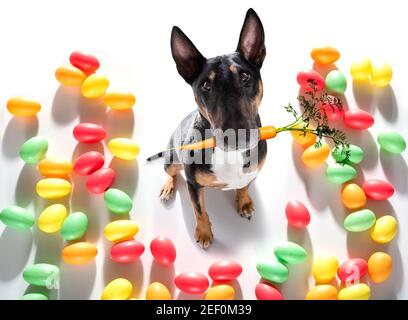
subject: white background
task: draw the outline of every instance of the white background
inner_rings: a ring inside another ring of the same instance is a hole
[[[143,299],[148,282],[160,280],[171,288],[175,298],[202,298],[180,294],[172,284],[173,275],[186,271],[206,272],[210,264],[220,258],[235,259],[243,265],[244,271],[235,286],[238,298],[254,298],[254,288],[259,279],[254,265],[263,257],[273,258],[273,247],[280,241],[289,239],[304,245],[310,255],[307,263],[290,268],[289,281],[281,287],[285,298],[302,299],[313,284],[310,261],[316,256],[333,253],[341,262],[349,256],[368,258],[371,253],[380,250],[389,252],[395,261],[392,276],[386,283],[371,286],[373,298],[408,298],[407,261],[408,252],[407,213],[408,174],[406,153],[401,156],[391,156],[379,152],[375,137],[381,130],[396,129],[407,138],[408,70],[408,52],[403,30],[408,30],[405,1],[209,1],[199,2],[193,1],[1,1],[0,3],[0,37],[1,172],[0,207],[16,204],[35,210],[37,217],[46,204],[35,195],[35,185],[39,178],[35,166],[25,165],[18,157],[19,146],[28,138],[38,133],[49,139],[49,154],[67,158],[92,149],[102,150],[102,145],[88,147],[77,145],[71,134],[72,129],[80,120],[104,124],[111,137],[132,137],[140,143],[141,152],[138,163],[112,160],[109,152],[105,150],[106,162],[118,172],[115,186],[131,194],[135,202],[130,217],[141,226],[137,237],[147,248],[140,262],[122,267],[109,260],[110,243],[103,237],[103,227],[113,219],[105,209],[102,197],[87,194],[83,178],[75,177],[72,197],[64,202],[72,212],[80,210],[89,214],[90,226],[86,239],[97,244],[99,252],[95,262],[82,266],[65,265],[59,257],[64,244],[59,235],[44,234],[35,227],[32,232],[17,232],[0,226],[0,299],[16,299],[23,295],[28,286],[22,279],[22,269],[35,262],[59,263],[62,272],[60,291],[52,291],[52,298],[69,299],[98,299],[105,284],[117,277],[127,277],[134,285],[134,297]],[[180,179],[175,200],[163,207],[157,195],[165,177],[161,165],[145,165],[144,159],[165,147],[171,133],[186,114],[195,108],[192,91],[177,73],[171,56],[169,42],[171,27],[178,24],[206,57],[210,57],[235,51],[245,12],[252,6],[262,18],[266,34],[267,55],[262,71],[265,91],[260,113],[264,125],[286,125],[292,118],[282,109],[285,104],[296,101],[298,86],[295,79],[299,70],[313,67],[309,54],[312,47],[329,44],[339,49],[342,55],[336,66],[348,76],[349,84],[346,94],[350,110],[358,107],[370,111],[377,122],[368,132],[349,132],[350,141],[362,147],[366,153],[366,159],[359,168],[358,183],[370,178],[386,179],[394,184],[397,193],[387,202],[367,204],[377,215],[392,214],[398,218],[400,228],[397,237],[388,245],[375,245],[367,233],[347,234],[341,225],[346,213],[340,199],[340,186],[328,184],[324,177],[325,166],[313,170],[305,168],[300,160],[301,150],[293,144],[289,134],[283,134],[268,142],[268,156],[263,170],[250,190],[256,206],[255,216],[250,222],[237,216],[234,206],[234,192],[207,191],[207,208],[214,227],[215,241],[210,250],[202,251],[193,240],[193,215],[184,182]],[[55,68],[66,63],[73,49],[93,52],[101,61],[101,72],[109,77],[112,88],[133,91],[138,99],[133,112],[119,113],[106,111],[99,101],[86,101],[77,91],[61,88],[54,77]],[[348,71],[352,60],[365,55],[389,61],[395,70],[391,87],[381,90],[353,87]],[[174,268],[162,268],[154,264],[148,248],[151,239],[158,235],[168,236],[176,244],[178,255]],[[15,95],[23,95],[39,100],[43,107],[36,122],[12,118],[5,108],[8,99]],[[284,213],[285,204],[292,199],[302,201],[310,210],[312,221],[305,232],[288,229]]]

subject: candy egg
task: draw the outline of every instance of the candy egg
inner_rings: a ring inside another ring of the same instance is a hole
[[[205,295],[204,300],[234,300],[235,295],[235,291],[234,288],[229,285],[223,284],[219,285],[216,285],[212,287],[207,291]]]
[[[89,262],[94,259],[98,252],[97,248],[94,244],[87,242],[79,242],[72,244],[65,247],[62,252],[62,256],[65,263],[78,265],[85,264]]]
[[[48,300],[48,297],[46,295],[39,293],[28,293],[21,297],[20,300]]]
[[[76,212],[70,214],[64,221],[61,228],[61,234],[62,238],[66,241],[78,240],[84,236],[87,230],[88,226],[88,219],[85,213],[80,212]]]
[[[72,66],[60,66],[55,72],[55,78],[64,86],[75,86],[80,87],[85,79],[86,78],[86,74],[84,72],[77,68]]]
[[[364,151],[359,147],[355,145],[350,144],[349,147],[349,156],[348,163],[355,164],[357,164],[361,163],[364,157]],[[332,152],[332,156],[336,161],[337,162],[343,162],[346,158],[346,150],[342,148],[334,148]]]
[[[347,185],[346,185],[343,190],[341,195],[343,204],[349,209],[356,210],[354,209],[359,209],[365,206],[366,204],[366,196],[362,188],[360,188],[357,184],[351,183]]]
[[[371,62],[369,58],[364,58],[364,59],[353,61],[350,70],[351,75],[354,80],[361,81],[365,81],[369,79],[371,74]]]
[[[183,292],[191,294],[200,294],[205,292],[209,286],[209,282],[206,276],[200,273],[196,272],[185,272],[175,277],[174,282],[177,288]]]
[[[60,272],[58,267],[54,265],[45,263],[38,263],[40,264],[35,264],[25,268],[23,275],[23,279],[28,283],[32,285],[39,286],[43,286],[49,288],[55,288],[55,285],[58,285],[59,277]]]
[[[76,140],[83,143],[89,144],[96,143],[101,141],[105,138],[106,134],[106,133],[105,129],[101,126],[93,123],[80,123],[74,127],[73,131],[73,135]]]
[[[113,155],[118,158],[125,160],[132,160],[136,159],[136,158],[139,153],[139,148],[138,144],[133,141],[133,140],[125,138],[117,138],[110,140],[108,144],[108,148]]]
[[[138,232],[139,228],[137,224],[129,220],[117,220],[112,222],[111,222],[106,226],[104,230],[104,234],[107,239],[108,240],[112,242],[119,242],[132,239],[134,235]]]
[[[15,116],[27,117],[36,115],[40,110],[41,109],[41,105],[39,102],[29,99],[21,97],[14,97],[10,99],[9,99],[7,103],[7,108],[9,112]]]
[[[340,300],[368,300],[370,297],[370,289],[366,284],[362,283],[358,284],[356,284],[349,287],[344,288],[339,291],[338,298]]]
[[[162,283],[156,282],[152,282],[148,287],[146,293],[146,300],[171,300],[171,296],[170,292],[166,286],[165,287]]]
[[[60,230],[65,219],[67,215],[67,210],[65,206],[61,204],[54,204],[50,206],[43,210],[38,219],[38,226],[41,231],[48,233],[52,233],[56,232]]]
[[[131,210],[133,206],[132,199],[124,192],[118,189],[113,188],[109,188],[104,194],[104,200],[105,204],[110,211],[116,214],[128,214]]]
[[[90,151],[85,153],[78,157],[74,163],[73,167],[73,171],[78,175],[81,176],[89,175],[101,168],[104,164],[105,160],[104,156],[100,153],[96,151]]]
[[[21,146],[20,151],[19,153],[21,158],[25,163],[30,164],[35,164],[45,157],[45,155],[48,149],[48,141],[44,138],[37,136],[36,136],[29,139]]]
[[[307,71],[302,71],[298,73],[297,77],[297,81],[298,83],[304,91],[312,91],[312,85],[314,85],[316,90],[316,91],[320,91],[324,89],[325,83],[324,79],[323,78],[320,74],[313,70],[305,70]]]
[[[301,246],[297,244],[292,242],[287,241],[282,243],[275,247],[274,252],[275,256],[278,260],[288,264],[298,264],[302,263],[306,260],[307,256],[307,253],[305,249]]]
[[[226,260],[221,260],[211,265],[208,272],[211,279],[216,282],[229,282],[235,280],[242,272],[242,266],[238,263],[234,261]]]
[[[316,47],[312,49],[311,53],[311,57],[317,64],[328,65],[326,64],[331,64],[335,62],[340,58],[340,54],[339,52],[336,48],[329,46],[325,46],[323,47]]]
[[[393,195],[395,191],[393,186],[388,182],[376,179],[370,179],[372,180],[368,180],[363,183],[362,188],[368,198],[376,200],[385,200],[389,198]]]
[[[312,134],[312,133],[300,131],[299,131],[294,130],[290,131],[292,136],[295,141],[301,145],[306,148],[310,146],[311,145],[315,144],[316,140],[316,135]],[[299,124],[294,127],[294,128],[298,129],[302,129],[304,126],[304,124]]]
[[[170,265],[175,262],[176,256],[176,249],[173,243],[170,239],[167,238],[162,236],[158,236],[151,241],[150,248],[151,252],[155,260],[159,263],[166,266]]]
[[[274,286],[272,284],[266,283],[261,282],[256,285],[255,290],[255,294],[257,299],[260,300],[283,300],[283,297],[280,291]]]
[[[71,162],[67,160],[56,158],[46,158],[42,160],[41,160],[38,165],[38,169],[41,175],[45,177],[52,178],[56,178],[67,177],[72,171],[73,167]]]
[[[285,265],[278,261],[272,261],[268,262],[259,262],[256,266],[256,268],[259,274],[262,278],[272,282],[279,283],[283,283],[287,281],[289,273],[288,269]]]
[[[382,132],[378,135],[377,140],[381,147],[383,149],[390,153],[397,154],[399,154],[403,152],[406,148],[406,143],[404,139],[398,132],[394,131],[388,131],[386,132]]]
[[[372,281],[376,283],[381,283],[388,279],[392,271],[392,266],[393,264],[391,256],[383,252],[376,252],[369,257],[368,264],[368,273]]]
[[[340,265],[337,271],[337,275],[340,280],[345,283],[349,284],[353,284],[358,281],[362,279],[367,273],[368,267],[367,263],[364,259],[358,258],[353,258],[347,260]]]
[[[322,100],[324,101],[319,102],[318,106],[319,110],[322,115],[326,115],[329,121],[334,121],[343,120],[344,116],[344,107],[339,107],[340,98],[331,95],[327,95],[327,99]]]
[[[324,285],[318,285],[308,291],[307,296],[306,294],[305,300],[337,300],[338,293],[336,288],[334,286],[326,284],[322,284]]]
[[[330,153],[330,149],[327,145],[323,143],[321,146],[317,147],[314,145],[309,146],[303,153],[302,156],[302,160],[305,165],[309,167],[316,167],[324,163]]]
[[[352,167],[350,165],[344,164],[337,164],[333,165],[330,165],[326,170],[326,177],[329,182],[340,184],[344,183],[353,179],[354,179],[357,174],[356,170]]]
[[[104,102],[105,104],[113,109],[118,110],[126,110],[132,108],[136,101],[135,97],[132,93],[118,92],[108,92],[104,97]]]
[[[133,290],[133,286],[130,281],[127,280],[123,278],[117,278],[109,283],[103,290],[101,299],[104,300],[129,300],[132,295]]]
[[[331,70],[327,75],[325,80],[325,84],[328,90],[335,93],[340,94],[344,94],[345,91],[347,87],[347,82],[346,78],[344,74],[337,70]]]
[[[374,119],[371,114],[365,111],[361,110],[348,110],[345,112],[344,119],[344,123],[350,128],[358,130],[364,130],[370,128],[374,123]]]
[[[391,81],[393,74],[393,72],[391,66],[387,63],[383,63],[379,64],[373,64],[371,70],[371,79],[374,85],[375,86],[380,87],[384,87],[388,85]]]
[[[385,216],[380,217],[372,228],[370,232],[371,237],[375,242],[383,244],[389,242],[393,239],[397,232],[397,221],[394,217],[389,215],[385,215]]]
[[[46,178],[39,181],[36,185],[36,191],[39,196],[45,199],[56,199],[64,197],[71,192],[71,183],[65,179],[55,178]]]
[[[100,67],[100,63],[98,59],[94,56],[90,54],[79,51],[75,51],[73,52],[72,52],[69,59],[71,64],[82,71],[87,75],[94,73]]]
[[[104,193],[105,191],[111,187],[115,179],[115,173],[113,169],[109,168],[101,168],[93,173],[88,177],[86,182],[86,186],[89,192],[96,194]]]
[[[13,205],[5,208],[0,212],[0,221],[4,223],[8,227],[19,230],[23,230],[30,229],[34,225],[35,219],[34,213],[24,208],[17,206]]]
[[[345,218],[344,223],[344,228],[349,231],[352,232],[360,232],[365,231],[369,229],[374,225],[376,221],[376,217],[375,215],[371,210],[367,209],[362,209],[364,210],[357,211],[350,214]]]
[[[96,74],[92,74],[85,79],[81,87],[81,92],[84,97],[93,99],[94,98],[98,98],[104,95],[106,91],[106,90],[109,86],[109,80],[104,76]]]
[[[338,265],[338,261],[336,257],[332,256],[325,256],[321,257],[318,257],[313,263],[312,272],[315,279],[317,283],[321,284],[322,283],[327,283],[331,281],[335,276],[337,271]]]
[[[129,240],[115,244],[111,247],[110,256],[113,261],[120,263],[128,263],[132,262],[137,261],[144,252],[145,248],[143,244],[135,240]]]
[[[305,228],[310,222],[310,214],[308,210],[301,202],[294,200],[287,202],[287,204],[285,210],[286,217],[288,221],[288,224],[296,228]]]

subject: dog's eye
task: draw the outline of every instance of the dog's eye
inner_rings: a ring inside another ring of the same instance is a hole
[[[211,90],[211,85],[210,81],[207,80],[203,82],[201,86],[202,90],[206,92],[210,92]]]
[[[241,72],[240,74],[240,78],[243,83],[247,83],[250,79],[250,75],[249,74],[245,72]]]

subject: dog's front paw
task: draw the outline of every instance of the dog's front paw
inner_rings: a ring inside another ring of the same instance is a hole
[[[160,200],[164,201],[168,201],[173,195],[174,194],[175,184],[174,179],[173,177],[169,177],[168,179],[161,189],[159,195]]]
[[[249,220],[252,218],[254,210],[253,202],[251,198],[248,196],[244,196],[246,197],[238,197],[237,200],[237,211],[240,216],[248,219]]]
[[[209,247],[212,242],[213,238],[213,234],[210,227],[196,226],[195,233],[195,238],[197,242],[201,248],[206,249]]]

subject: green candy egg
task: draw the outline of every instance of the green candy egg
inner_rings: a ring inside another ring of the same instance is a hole
[[[383,149],[391,153],[398,154],[402,153],[406,148],[406,143],[404,139],[398,132],[394,131],[390,131],[386,132],[383,132],[378,135],[377,140],[381,147]]]
[[[50,289],[55,288],[59,280],[59,274],[60,272],[58,267],[54,265],[45,263],[41,263],[39,264],[35,264],[28,267],[24,270],[23,275],[24,280],[31,285],[42,286],[46,287]]]
[[[0,212],[0,220],[6,225],[14,229],[20,230],[29,229],[33,226],[35,221],[35,217],[33,213],[26,209],[18,206],[13,205],[5,208]]]
[[[364,151],[359,147],[355,145],[350,144],[349,147],[350,154],[348,163],[354,164],[358,164],[361,163],[364,157]],[[346,157],[346,155],[345,151],[341,148],[334,148],[332,152],[332,157],[338,162],[343,162]]]
[[[277,283],[283,283],[287,281],[289,272],[287,267],[285,265],[278,261],[274,261],[270,262],[262,262],[258,263],[256,267],[258,272],[261,277],[269,281]]]
[[[42,160],[45,156],[47,152],[48,148],[48,141],[44,138],[37,136],[29,139],[21,146],[20,151],[20,156],[22,160],[28,164],[35,164]]]
[[[48,297],[46,295],[39,293],[28,293],[21,297],[20,300],[48,300]]]
[[[345,164],[336,164],[329,166],[326,170],[326,176],[327,180],[333,183],[336,183],[341,184],[351,180],[355,177],[357,173],[355,169],[349,165]]]
[[[346,78],[343,73],[337,70],[332,70],[332,71],[328,73],[325,80],[325,84],[327,88],[331,91],[339,94],[343,94],[345,91],[347,87],[347,82]]]
[[[279,245],[274,249],[274,253],[277,259],[282,262],[290,264],[298,264],[302,263],[306,260],[307,256],[307,253],[303,247],[295,243],[287,241]]]
[[[116,214],[128,214],[132,208],[133,204],[132,203],[132,199],[124,192],[118,189],[112,188],[106,191],[104,195],[104,199],[105,203],[109,210]]]
[[[371,210],[367,209],[365,209],[358,211],[354,212],[347,216],[345,220],[344,221],[344,228],[349,231],[352,232],[361,232],[369,229],[374,225],[376,221],[376,217],[375,215]]]
[[[69,215],[64,221],[61,228],[61,234],[62,238],[66,241],[77,240],[83,237],[87,230],[88,226],[88,217],[84,213],[80,212],[76,212]]]

